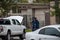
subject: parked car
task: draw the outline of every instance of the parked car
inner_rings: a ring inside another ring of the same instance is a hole
[[[23,40],[25,33],[25,29],[27,28],[23,25],[21,25],[21,23],[23,19],[23,17],[21,16],[9,16],[11,17],[1,18],[0,19],[0,38],[2,38],[2,40],[10,40],[12,36],[19,36],[21,40]]]
[[[24,40],[60,40],[60,25],[48,25],[50,26],[45,26],[35,31],[26,33],[26,39]]]

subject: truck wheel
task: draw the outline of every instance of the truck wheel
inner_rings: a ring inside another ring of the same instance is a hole
[[[6,40],[4,39],[2,38],[2,40]]]
[[[26,32],[24,28],[23,32],[23,36],[22,34],[23,39],[25,39],[25,36]]]
[[[23,33],[24,31],[23,36],[25,40],[26,29],[24,29]]]
[[[25,38],[25,33],[26,33],[24,28],[23,33],[24,34],[20,35],[20,40],[26,39]]]
[[[6,37],[2,37],[2,40],[6,40]]]
[[[7,40],[11,40],[11,32],[8,32],[7,35]]]
[[[23,40],[23,38],[21,34],[20,36],[20,40]]]

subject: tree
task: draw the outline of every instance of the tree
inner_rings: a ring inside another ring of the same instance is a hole
[[[55,9],[56,21],[57,24],[60,24],[60,11],[59,4],[59,0],[55,0]]]
[[[21,3],[28,3],[28,0],[20,0]]]
[[[55,12],[53,13],[52,14],[56,16],[56,23],[59,24],[60,24],[60,13],[59,2],[60,0],[49,0],[51,1],[55,1],[55,4],[53,8],[55,9]]]
[[[12,7],[12,4],[15,2],[12,0],[0,0],[0,5],[1,15],[0,16],[4,16],[4,17],[8,15],[8,13]]]
[[[34,0],[35,3],[42,3],[40,2],[44,3],[47,3],[51,1],[55,1],[53,0]]]

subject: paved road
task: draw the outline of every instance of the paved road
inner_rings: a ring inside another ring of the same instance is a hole
[[[10,39],[12,40],[20,40],[19,37],[14,37],[12,38]],[[1,37],[0,40],[2,40]]]

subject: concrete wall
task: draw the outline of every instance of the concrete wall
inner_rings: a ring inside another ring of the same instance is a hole
[[[54,16],[52,16],[52,12],[56,11],[54,10],[56,9],[52,8],[55,4],[55,2],[53,1],[51,2],[50,3],[50,24],[56,24],[56,17]]]
[[[56,24],[56,20],[55,16],[51,16],[50,19],[50,24]]]
[[[40,9],[35,9],[35,13],[34,11],[35,15],[35,18],[36,16],[40,24],[40,26],[44,26],[45,24],[45,11],[46,11],[48,10]],[[21,10],[21,13],[14,13],[10,12],[11,15],[27,15],[27,21],[30,22],[32,21],[32,18],[31,20],[33,11],[32,9],[27,9],[25,10]],[[29,21],[30,19],[31,21]]]
[[[43,26],[45,23],[45,15],[44,10],[36,9],[35,12],[35,18],[36,16],[39,21],[40,23],[40,26]]]

